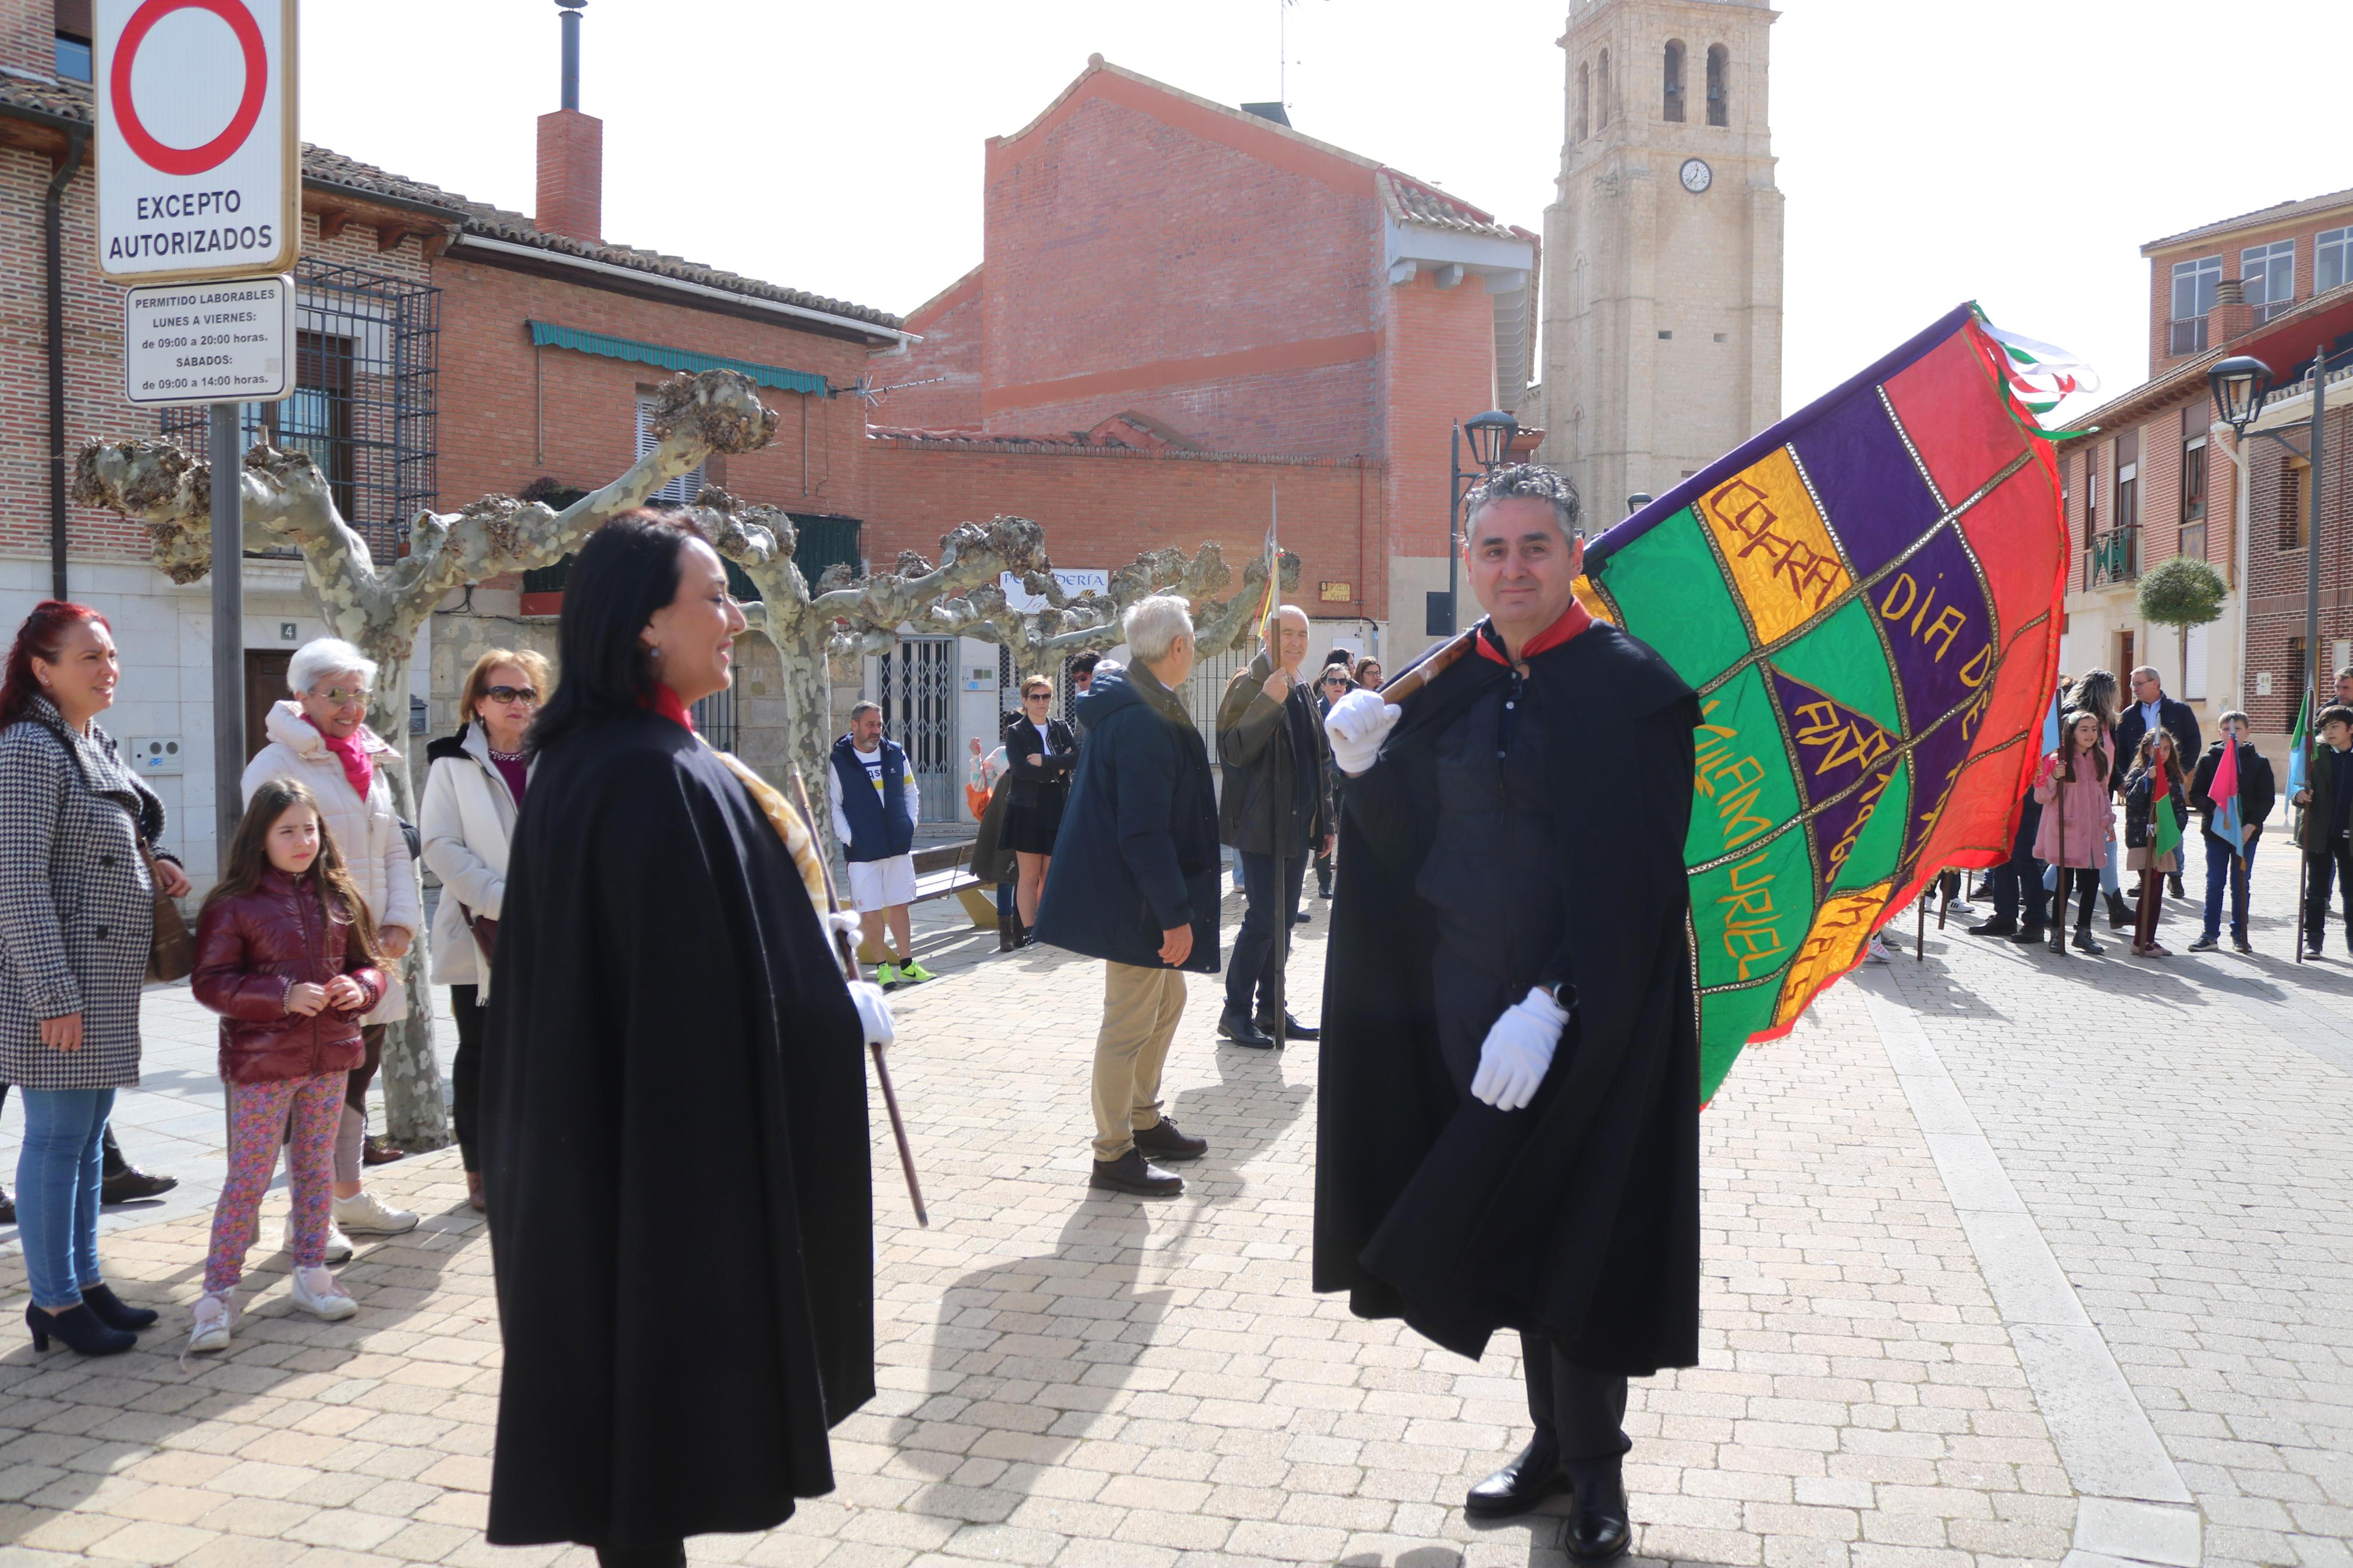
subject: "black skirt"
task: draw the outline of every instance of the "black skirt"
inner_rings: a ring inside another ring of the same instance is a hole
[[[1024,805],[1017,802],[1009,808],[1005,835],[1006,843],[1016,852],[1046,855],[1053,853],[1068,791],[1066,785],[1038,785],[1035,804]]]

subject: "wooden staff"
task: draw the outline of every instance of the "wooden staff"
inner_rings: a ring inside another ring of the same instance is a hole
[[[1473,649],[1478,627],[1472,627],[1440,647],[1381,689],[1380,694],[1386,702],[1401,704]]]
[[[881,1043],[873,1043],[870,1048],[899,1154],[913,1212],[920,1226],[928,1227],[928,1216],[914,1166],[911,1147]],[[840,906],[830,872],[829,858],[821,848],[815,820],[801,773],[796,764],[790,771],[795,800],[817,853],[826,889],[829,915],[840,913]],[[849,983],[861,980],[849,935],[828,920],[831,941]]]

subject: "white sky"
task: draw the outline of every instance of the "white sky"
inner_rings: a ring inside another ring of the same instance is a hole
[[[1296,0],[1279,49],[1280,0],[1185,0],[1182,5],[1106,6],[1098,0],[591,0],[584,19],[583,109],[605,121],[605,236],[903,314],[980,260],[983,141],[1021,127],[1082,68],[1089,52],[1222,102],[1273,99],[1285,52],[1292,121],[1303,132],[1392,164],[1539,232],[1557,168],[1562,128],[1564,0]],[[1787,215],[1784,410],[1799,406],[1965,298],[1979,299],[1996,323],[2077,351],[2118,391],[2146,375],[2147,240],[2273,203],[2353,185],[2353,123],[2340,83],[2353,33],[2348,0],[2281,0],[2220,9],[2203,0],[1787,0],[1773,33],[1772,132]],[[534,118],[558,104],[559,26],[552,0],[310,0],[302,16],[304,137],[400,174],[528,213],[533,204]]]

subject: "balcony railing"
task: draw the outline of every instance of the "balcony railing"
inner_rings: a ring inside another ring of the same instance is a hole
[[[2168,354],[2176,356],[2204,352],[2208,346],[2208,324],[2205,317],[2170,320],[2168,326]]]
[[[2295,302],[2292,299],[2253,304],[2252,318],[2254,324],[2260,325],[2267,322],[2290,309]]]
[[[2087,589],[2137,580],[2140,528],[2137,523],[2094,534],[2087,540],[2084,551],[2084,585]]]

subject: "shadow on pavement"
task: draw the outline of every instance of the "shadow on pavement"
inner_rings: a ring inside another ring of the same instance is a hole
[[[20,1253],[0,1267],[0,1544],[18,1542],[32,1530],[75,1510],[120,1468],[176,1447],[174,1437],[248,1405],[275,1405],[274,1392],[290,1382],[338,1376],[372,1382],[382,1374],[361,1365],[410,1353],[422,1338],[497,1337],[494,1306],[487,1293],[471,1331],[441,1308],[428,1325],[416,1323],[449,1263],[465,1247],[488,1245],[487,1230],[464,1203],[462,1177],[451,1149],[446,1180],[397,1195],[422,1213],[417,1230],[379,1239],[355,1237],[357,1254],[334,1272],[361,1304],[358,1315],[339,1323],[319,1321],[293,1307],[285,1289],[291,1261],[279,1245],[286,1201],[265,1201],[259,1240],[247,1258],[235,1342],[227,1352],[178,1362],[201,1279],[210,1210],[131,1233],[101,1234],[99,1249],[110,1281],[125,1300],[163,1313],[129,1353],[88,1361],[58,1345],[37,1353],[23,1323],[27,1284]],[[259,1423],[246,1429],[257,1440],[281,1436],[294,1449],[305,1440],[301,1433],[274,1434]],[[405,1397],[374,1410],[423,1415],[416,1401]],[[453,1389],[430,1391],[437,1399],[463,1397]],[[354,1385],[354,1404],[367,1405],[365,1388]]]

